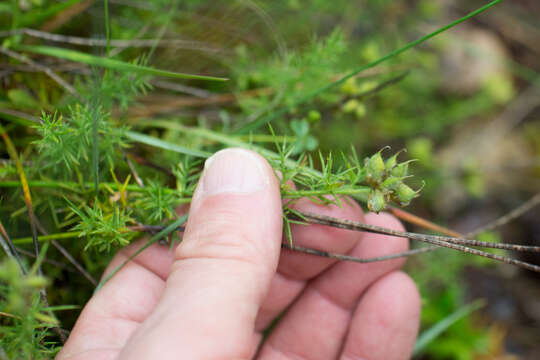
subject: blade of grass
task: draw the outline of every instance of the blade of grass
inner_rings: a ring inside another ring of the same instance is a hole
[[[175,144],[170,143],[161,139],[140,133],[135,132],[131,131],[127,131],[126,136],[132,140],[141,143],[151,146],[192,156],[197,157],[208,158],[213,154],[206,152],[202,151],[188,148]]]
[[[24,51],[63,59],[79,63],[120,71],[141,73],[148,75],[174,78],[199,80],[218,81],[226,81],[229,79],[219,77],[189,74],[175,72],[157,69],[150,67],[129,63],[123,61],[96,56],[81,52],[62,48],[34,45],[15,45],[14,48],[20,51]]]
[[[238,137],[232,137],[221,133],[198,127],[188,127],[176,122],[161,120],[146,120],[143,119],[132,122],[133,126],[144,127],[157,127],[178,130],[186,134],[199,137],[231,147],[239,147],[252,150],[257,152],[268,159],[279,159],[279,155],[272,151],[252,144],[248,142],[243,141]],[[286,158],[285,163],[288,167],[293,168],[298,167],[298,162]],[[321,176],[321,174],[318,170],[307,167],[305,167],[306,172],[308,172],[316,176]]]
[[[255,130],[279,117],[284,115],[291,109],[316,97],[322,93],[339,86],[349,79],[355,76],[361,72],[374,67],[395,57],[420,44],[457,25],[485,11],[503,0],[494,0],[461,18],[445,26],[440,28],[433,32],[407,44],[372,62],[362,66],[352,71],[338,80],[331,83],[301,98],[290,105],[267,116],[247,124],[237,130],[236,133],[248,133]]]
[[[425,349],[427,345],[440,335],[451,326],[457,322],[462,319],[481,308],[485,306],[485,301],[481,299],[475,301],[460,308],[458,310],[446,317],[430,328],[422,333],[417,340],[413,352],[413,356],[421,354]]]

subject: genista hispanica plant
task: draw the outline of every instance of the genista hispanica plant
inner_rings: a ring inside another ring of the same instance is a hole
[[[323,126],[328,109],[340,108],[341,113],[362,118],[367,112],[362,100],[405,78],[406,73],[387,73],[385,78],[357,84],[356,77],[500,2],[496,0],[460,19],[383,56],[352,66],[343,61],[348,49],[343,33],[337,28],[326,38],[314,39],[304,52],[285,52],[280,36],[275,35],[280,55],[268,63],[258,62],[250,73],[242,70],[251,61],[244,44],[235,47],[235,58],[227,73],[219,66],[217,74],[230,74],[238,92],[238,107],[230,106],[209,118],[160,107],[159,96],[151,98],[155,85],[188,94],[197,106],[231,102],[226,95],[212,99],[211,92],[226,92],[226,77],[160,70],[148,64],[156,56],[167,56],[167,48],[190,46],[212,58],[217,52],[206,44],[165,39],[167,28],[174,25],[180,3],[153,1],[144,6],[119,10],[118,19],[109,19],[108,4],[105,0],[105,38],[81,38],[36,29],[57,29],[66,23],[71,24],[76,1],[13,2],[0,5],[3,43],[0,52],[5,62],[34,71],[28,78],[16,73],[18,82],[36,81],[42,106],[35,110],[36,101],[22,85],[6,93],[12,107],[0,111],[3,152],[10,158],[2,162],[0,177],[1,201],[0,242],[4,252],[0,266],[0,359],[35,359],[52,357],[60,348],[73,315],[63,320],[62,311],[73,309],[72,303],[83,304],[92,291],[114,275],[118,268],[99,284],[93,276],[100,274],[115,250],[148,233],[147,246],[157,241],[181,241],[181,230],[187,216],[178,217],[176,209],[190,202],[206,158],[220,149],[231,146],[252,149],[266,158],[279,175],[284,203],[283,220],[287,240],[282,246],[301,252],[357,262],[382,261],[386,258],[358,259],[295,246],[291,224],[316,223],[355,230],[388,233],[480,255],[537,271],[539,267],[468,247],[473,245],[515,250],[509,244],[474,241],[469,237],[435,236],[392,231],[298,212],[291,206],[300,198],[311,198],[315,203],[340,205],[342,201],[357,201],[374,213],[407,205],[421,194],[422,179],[414,179],[405,151],[386,148],[361,156],[356,149],[328,151],[317,149],[321,140],[312,129]],[[111,38],[111,24],[120,29],[122,16],[138,24],[150,24],[157,29],[157,39],[137,40],[141,35],[130,27],[123,30],[122,39]],[[76,67],[77,76],[59,76],[45,59]],[[195,12],[204,1],[191,1],[181,10]],[[65,290],[83,284],[87,290],[77,297]],[[391,257],[411,255],[435,249],[426,247]],[[136,102],[144,95],[151,96],[145,108]],[[76,46],[90,46],[101,51],[84,51]],[[524,246],[516,250],[535,251],[539,249]],[[52,255],[49,246],[58,249],[58,255]],[[192,82],[166,82],[166,78]],[[51,283],[63,290],[54,292]]]

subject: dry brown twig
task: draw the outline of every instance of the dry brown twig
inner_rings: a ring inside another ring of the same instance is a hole
[[[367,259],[361,259],[339,254],[333,254],[318,250],[303,248],[286,244],[282,247],[290,248],[294,250],[314,255],[336,258],[342,260],[353,261],[362,263],[386,260],[401,257],[406,257],[432,251],[444,247],[493,259],[499,261],[518,266],[536,272],[540,272],[540,266],[466,247],[458,244],[465,244],[473,246],[496,248],[517,251],[540,252],[540,246],[527,246],[512,244],[483,242],[470,239],[482,232],[492,230],[502,226],[522,215],[540,203],[540,192],[526,202],[497,219],[478,229],[461,236],[456,237],[452,236],[436,236],[404,232],[400,232],[371,225],[342,220],[314,214],[303,214],[308,222],[352,230],[357,231],[369,231],[389,235],[404,237],[433,244],[438,246],[427,247],[391,255],[387,257]],[[459,234],[438,226],[438,231],[449,232]],[[431,226],[427,227],[433,229],[433,223],[427,222]]]
[[[310,255],[336,259],[340,261],[349,261],[359,263],[367,263],[390,260],[403,257],[407,257],[432,251],[444,247],[510,264],[529,270],[540,273],[540,266],[507,257],[494,254],[471,248],[463,245],[501,249],[523,252],[531,252],[540,253],[540,246],[528,246],[505,243],[495,243],[469,239],[482,232],[494,229],[504,225],[520,216],[540,203],[540,192],[526,202],[499,218],[476,230],[462,236],[444,236],[423,234],[394,230],[382,227],[310,213],[299,213],[301,217],[295,216],[294,220],[303,222],[307,225],[316,224],[354,231],[369,232],[412,239],[435,245],[383,256],[370,258],[362,258],[299,246],[285,242],[281,243],[282,248]],[[130,229],[131,231],[152,232],[163,230],[164,226],[155,226],[139,225]],[[178,231],[183,232],[185,227],[181,226]],[[446,229],[446,233],[453,231]]]

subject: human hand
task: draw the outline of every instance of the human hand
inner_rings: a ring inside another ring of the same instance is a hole
[[[416,287],[410,278],[397,270],[403,263],[403,259],[364,264],[341,262],[283,250],[280,256],[282,237],[282,215],[279,183],[267,162],[255,153],[238,149],[228,149],[218,153],[208,160],[194,196],[183,240],[173,252],[166,246],[154,244],[130,262],[104,285],[87,303],[57,360],[154,359],[219,359],[228,360],[251,359],[257,355],[257,359],[408,359],[411,355],[419,324],[420,302]],[[364,257],[382,256],[406,250],[409,244],[404,239],[368,233],[362,233],[316,225],[294,225],[293,238],[298,245]],[[403,226],[389,214],[363,214],[358,204],[343,202],[342,208],[317,205],[303,198],[294,206],[299,210],[359,221],[401,230]],[[145,243],[140,241],[120,251],[109,265],[106,274],[116,267]],[[262,333],[286,308],[286,312],[261,346]]]

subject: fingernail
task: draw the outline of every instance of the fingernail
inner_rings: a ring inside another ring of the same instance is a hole
[[[242,149],[235,148],[222,150],[216,153],[206,161],[203,175],[201,192],[206,196],[215,194],[224,193],[248,194],[262,190],[269,185],[270,181],[268,173],[264,168],[264,164],[261,159],[253,153]]]

